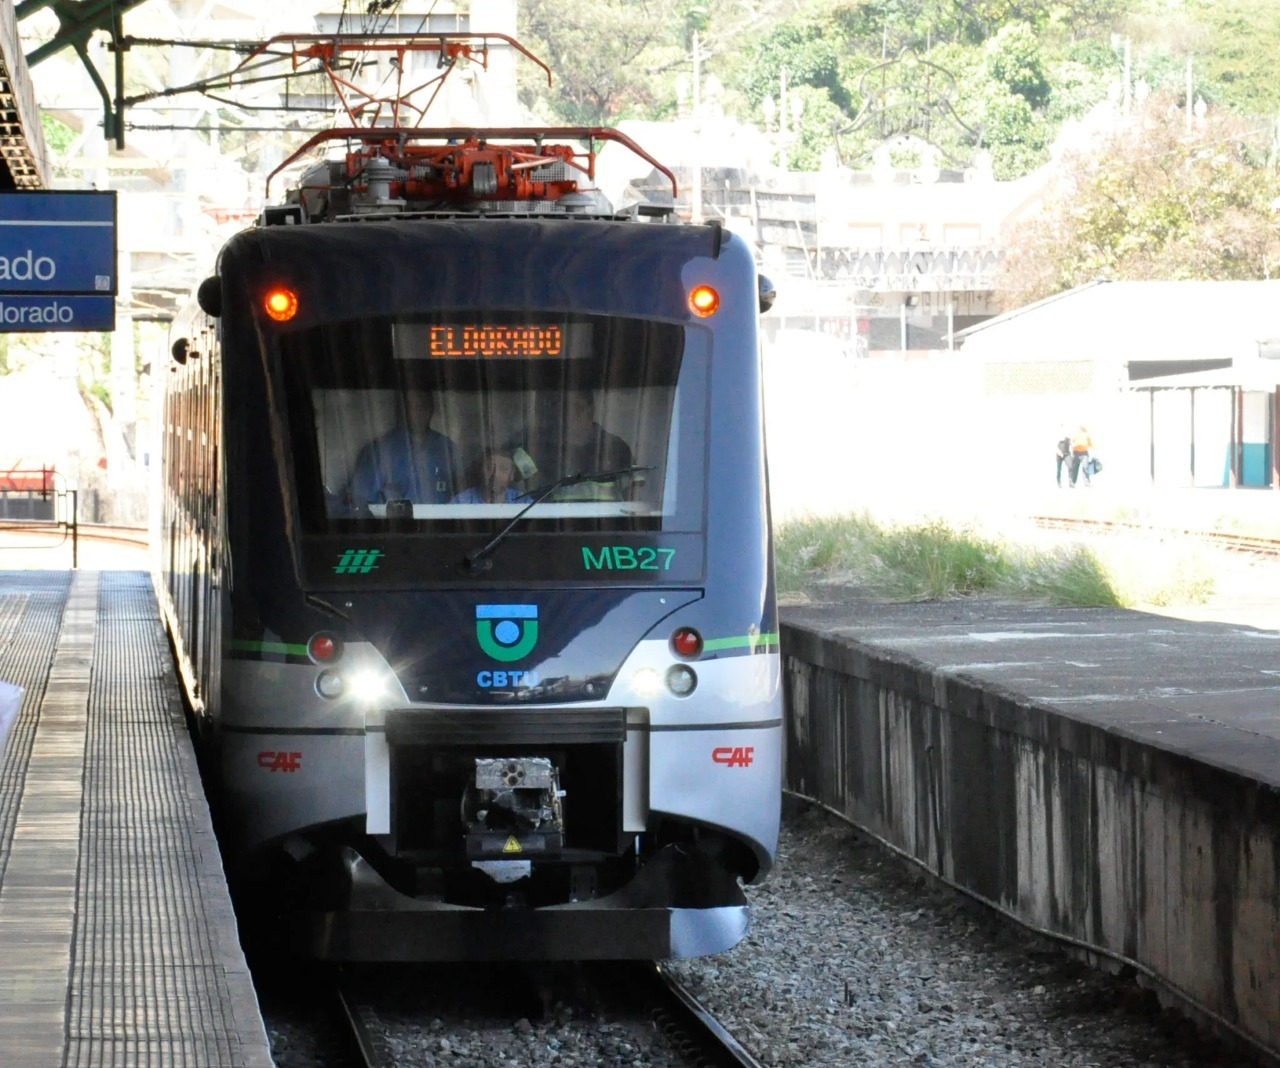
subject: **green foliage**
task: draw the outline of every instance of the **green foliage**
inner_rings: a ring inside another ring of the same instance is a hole
[[[999,545],[970,531],[958,531],[937,520],[922,525],[878,530],[874,542],[874,555],[883,567],[885,588],[896,595],[916,599],[935,599],[959,594],[964,595],[998,590],[1007,585],[1012,573],[1012,562]]]
[[[68,148],[76,138],[76,132],[69,126],[46,112],[42,112],[40,117],[46,144],[55,155],[61,156]]]
[[[1075,37],[1111,23],[1126,8],[1126,0],[951,0],[945,3],[927,0],[849,0],[836,8],[841,25],[863,50],[892,56],[903,49],[923,50],[943,42],[978,46],[998,32],[1001,27],[1013,22],[1024,22],[1039,34],[1045,33]]]
[[[838,4],[833,12],[833,20],[841,35],[856,53],[878,59],[895,56],[905,49],[922,49],[927,46],[929,31],[926,0],[853,0],[853,2]]]
[[[806,85],[794,92],[805,102],[795,136],[788,149],[788,165],[791,170],[816,171],[823,167],[825,156],[834,149],[833,127],[842,120],[843,114],[824,91]]]
[[[519,39],[552,68],[554,92],[545,96],[545,106],[558,119],[571,124],[598,125],[633,116],[648,116],[661,104],[647,61],[680,44],[671,34],[683,31],[684,17],[670,0],[640,4],[617,0],[597,0],[589,4],[562,5],[548,0],[526,0],[519,8]],[[534,107],[547,90],[540,69],[525,63],[518,69],[523,102]]]
[[[826,90],[831,101],[839,108],[847,108],[850,102],[849,95],[840,77],[840,41],[824,26],[812,23],[788,22],[779,26],[749,50],[749,60],[739,75],[738,84],[753,112],[758,114],[764,97],[779,97],[782,71],[786,71],[789,88],[805,85]]]
[[[1274,276],[1280,261],[1280,225],[1271,206],[1280,196],[1280,174],[1263,160],[1258,141],[1267,134],[1222,114],[1212,117],[1188,139],[1174,100],[1153,97],[1140,119],[1087,154],[1064,161],[1063,183],[1040,217],[1011,234],[1001,272],[1001,297],[1013,306],[1079,285],[1100,275],[1130,279],[1259,279]]]
[[[1274,117],[1280,110],[1280,80],[1276,73],[1277,58],[1280,54],[1280,4],[1255,0],[1187,0],[1188,13],[1200,30],[1204,48],[1196,52],[1195,65],[1205,83],[1202,87],[1206,100],[1220,100],[1224,105],[1247,114]]]
[[[1066,120],[1083,116],[1098,103],[1106,98],[1107,88],[1115,72],[1107,68],[1099,70],[1082,61],[1067,59],[1052,66],[1048,77],[1054,89],[1044,112],[1046,127],[1057,130]]]
[[[857,586],[876,596],[895,599],[932,600],[958,596],[1002,596],[1062,605],[1109,607],[1201,603],[1213,589],[1212,569],[1203,556],[1179,544],[1143,535],[1108,540],[1099,550],[1085,543],[1067,543],[1045,548],[1013,544],[965,526],[955,527],[941,520],[899,525],[882,525],[866,513],[845,516],[801,519],[780,524],[775,533],[776,576],[779,593],[815,592],[828,583]]]
[[[1103,36],[1072,39],[1065,48],[1062,55],[1062,62],[1081,66],[1095,73],[1104,73],[1111,77],[1119,69],[1117,55],[1110,41]]]
[[[1142,598],[1128,599],[1117,589],[1116,579],[1096,553],[1087,547],[1076,546],[1028,554],[1013,586],[1017,591],[1031,598],[1057,604],[1084,607],[1117,607],[1139,603]]]
[[[84,387],[85,391],[102,404],[108,412],[112,411],[112,400],[110,392],[106,385],[101,382],[94,382]]]
[[[986,148],[991,154],[993,173],[1000,179],[1017,178],[1044,162],[1049,130],[1043,109],[1034,109],[1026,99],[990,75],[986,65],[967,68],[958,84],[955,95],[960,119],[977,133],[977,138],[958,128],[949,132],[941,127],[933,139],[958,160],[967,160],[979,146]]]
[[[994,87],[987,92],[982,120],[986,143],[991,153],[993,174],[998,179],[1007,180],[1026,174],[1044,161],[1047,133],[1043,119],[1040,114],[1033,110],[1024,98],[1000,87]]]
[[[705,33],[711,26],[710,14],[706,6],[701,4],[696,4],[686,9],[684,21],[686,40],[691,41],[694,32]]]
[[[1012,93],[1022,98],[1032,108],[1044,106],[1050,95],[1050,87],[1043,65],[1039,44],[1031,27],[1022,21],[1004,25],[984,46],[986,66],[989,75]]]
[[[1280,3],[1238,0],[768,0],[718,5],[674,0],[609,0],[566,6],[547,0],[524,0],[519,7],[519,38],[552,67],[555,81],[549,90],[533,64],[518,65],[522,102],[551,121],[608,125],[623,118],[670,118],[676,111],[678,81],[690,78],[692,33],[698,31],[704,77],[714,76],[725,86],[725,107],[740,121],[761,125],[763,100],[780,96],[781,72],[786,71],[789,92],[804,100],[804,114],[786,153],[790,167],[818,168],[833,144],[833,128],[847,128],[879,86],[879,63],[905,59],[900,114],[917,108],[918,128],[891,130],[921,137],[937,146],[951,165],[967,165],[977,148],[989,149],[997,178],[1018,178],[1046,161],[1048,146],[1068,119],[1080,117],[1106,98],[1123,71],[1123,40],[1132,41],[1132,78],[1144,82],[1153,98],[1185,94],[1187,58],[1192,57],[1196,95],[1208,102],[1274,118],[1280,107],[1280,80],[1273,75],[1274,56],[1280,53]],[[840,149],[845,165],[866,166],[885,132],[866,121],[858,131],[841,133]],[[955,85],[944,85],[924,59],[953,74]],[[858,78],[874,68],[878,73],[861,87]],[[970,130],[953,121],[948,105]]]

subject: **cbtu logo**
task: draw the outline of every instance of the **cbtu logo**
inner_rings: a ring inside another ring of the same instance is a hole
[[[511,670],[507,671],[493,670],[485,670],[478,672],[476,679],[478,687],[489,689],[518,688],[532,688],[538,685],[539,677],[537,671],[527,671]]]
[[[538,638],[537,605],[505,604],[482,604],[476,606],[476,636],[481,649],[493,659],[504,662],[516,661],[528,655],[534,647]]]

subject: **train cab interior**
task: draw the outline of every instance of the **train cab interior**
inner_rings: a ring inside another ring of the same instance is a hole
[[[325,526],[342,519],[505,520],[539,499],[539,518],[653,518],[662,529],[701,495],[705,367],[705,341],[690,346],[684,326],[644,321],[597,318],[543,325],[537,332],[499,321],[467,328],[469,341],[457,341],[462,328],[450,323],[336,324],[313,329],[283,344],[283,361],[300,490],[318,482]],[[492,351],[501,343],[516,347],[516,352]]]

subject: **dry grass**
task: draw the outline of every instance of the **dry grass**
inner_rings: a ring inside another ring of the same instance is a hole
[[[1202,603],[1213,590],[1212,569],[1205,556],[1172,539],[1140,534],[1091,539],[1034,537],[1034,543],[1018,543],[976,527],[937,519],[884,524],[861,512],[844,516],[794,519],[779,525],[776,535],[778,590],[783,595],[805,594],[825,582],[854,584],[894,600],[930,600],[953,596],[998,595],[1062,605],[1127,607]]]

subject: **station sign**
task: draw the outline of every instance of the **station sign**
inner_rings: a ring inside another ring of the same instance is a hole
[[[114,329],[117,286],[117,208],[115,191],[31,191],[0,194],[0,332],[107,331]]]

